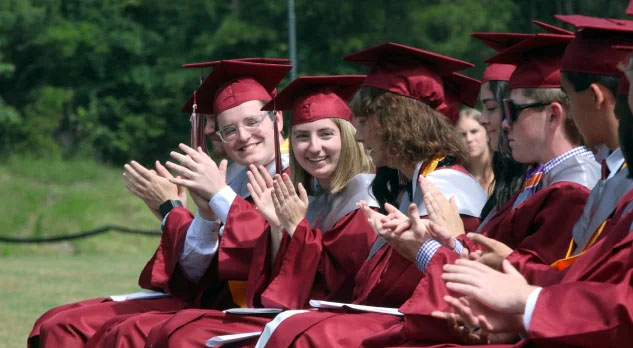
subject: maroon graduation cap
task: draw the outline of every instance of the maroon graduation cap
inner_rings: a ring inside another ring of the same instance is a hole
[[[448,107],[445,100],[442,76],[474,66],[473,64],[457,59],[432,52],[391,42],[362,50],[344,57],[345,60],[373,66],[362,85],[381,89],[422,101],[448,117]]]
[[[259,63],[276,64],[290,64],[290,59],[284,58],[274,58],[256,57],[251,58],[244,58],[228,59],[226,60],[238,61]],[[180,66],[183,68],[200,68],[213,67],[219,64],[223,60],[219,60],[215,61],[203,62],[183,64]]]
[[[456,123],[459,117],[459,112],[461,108],[461,104],[471,107],[474,107],[478,98],[481,85],[481,81],[458,73],[453,73],[444,77],[444,90],[446,102],[449,111],[447,117],[452,124]]]
[[[216,115],[223,111],[231,108],[250,100],[270,101],[274,90],[281,80],[285,77],[292,67],[291,65],[283,64],[260,63],[240,60],[222,60],[224,61],[203,63],[214,68],[197,89],[196,94],[198,112]],[[183,107],[183,112],[192,112],[193,98]]]
[[[351,122],[353,116],[348,103],[360,87],[366,76],[362,75],[333,75],[329,76],[303,76],[294,80],[271,101],[264,106],[261,110],[291,110],[290,126],[305,123],[327,118],[340,118]]]
[[[621,20],[613,23],[611,19],[583,16],[565,16],[555,15],[556,18],[577,28],[577,32],[574,38],[567,47],[561,63],[561,70],[565,71],[614,76],[619,77],[623,74],[617,67],[617,63],[623,60],[628,56],[628,52],[613,47],[617,45],[633,45],[633,21]]]
[[[517,67],[511,76],[508,83],[509,88],[560,88],[560,66],[563,54],[568,43],[572,40],[574,36],[542,33],[543,34],[532,34],[531,38],[526,39],[490,58],[486,62],[497,63],[516,64]]]
[[[516,44],[525,39],[530,38],[533,34],[515,33],[481,32],[477,32],[475,33],[471,33],[471,35],[498,52],[502,51]],[[516,68],[515,64],[494,63],[489,63],[484,71],[482,78],[482,83],[490,81],[508,81]]]

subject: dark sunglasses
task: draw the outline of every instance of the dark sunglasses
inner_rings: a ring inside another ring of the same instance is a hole
[[[523,104],[517,104],[511,99],[503,99],[504,111],[504,116],[510,125],[517,120],[520,115],[521,111],[528,108],[539,107],[543,107],[548,105],[551,103],[538,102]]]

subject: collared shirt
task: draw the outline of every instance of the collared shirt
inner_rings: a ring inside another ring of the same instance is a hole
[[[442,245],[436,240],[431,238],[423,243],[417,254],[416,259],[416,267],[422,272],[424,272],[430,261],[436,252]],[[452,250],[456,253],[461,254],[464,248],[463,244],[458,240],[454,238],[455,246]]]
[[[574,157],[579,156],[583,156],[595,160],[595,156],[587,147],[583,146],[579,146],[560,155],[551,160],[544,164],[543,175],[546,175],[554,169],[558,165],[568,159]]]
[[[594,154],[586,146],[579,146],[560,155],[549,161],[543,165],[543,176],[545,176],[560,164],[571,157],[582,156],[595,160]],[[424,272],[435,253],[440,246],[439,242],[433,239],[428,239],[422,246],[418,252],[416,259],[416,266],[420,271]],[[460,253],[464,246],[456,240],[456,247],[453,251]],[[457,249],[461,249],[458,252]]]
[[[625,161],[620,147],[619,147],[606,158],[606,164],[608,168],[610,173],[606,179],[610,179],[617,174],[618,170],[622,167]],[[536,304],[542,288],[539,288],[532,291],[529,296],[525,306],[524,313],[524,324],[526,331],[528,330]]]

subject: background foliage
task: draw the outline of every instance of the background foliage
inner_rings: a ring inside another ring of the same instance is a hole
[[[161,0],[4,0],[0,4],[0,154],[25,153],[54,157],[89,156],[104,162],[118,165],[131,159],[147,162],[157,158],[162,159],[179,142],[188,139],[188,116],[180,113],[180,108],[198,83],[199,72],[178,68],[181,63],[251,56],[288,57],[287,1],[237,0],[187,0],[178,2]],[[501,0],[375,0],[321,1],[296,0],[296,20],[298,43],[298,75],[347,73],[356,72],[356,67],[342,61],[341,57],[356,50],[387,41],[394,41],[446,54],[476,63],[478,67],[466,73],[476,77],[482,72],[481,64],[492,52],[468,35],[474,31],[537,31],[530,22],[532,18],[552,23],[554,13],[571,13],[622,18],[627,0],[530,0],[523,1]]]

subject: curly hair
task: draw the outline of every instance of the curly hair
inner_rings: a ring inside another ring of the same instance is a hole
[[[416,163],[426,161],[441,155],[454,157],[460,164],[466,157],[466,150],[455,129],[443,115],[421,101],[377,88],[365,86],[358,91],[350,103],[350,107],[356,117],[370,117],[375,118],[382,132],[382,139],[387,154],[399,163]]]
[[[438,156],[443,155],[454,159],[461,163],[466,157],[466,150],[456,130],[445,117],[428,105],[418,100],[373,87],[361,87],[349,104],[355,117],[369,117],[375,120],[377,125],[381,130],[382,142],[387,154],[397,162],[407,164],[413,164],[426,161]],[[400,183],[398,169],[383,166],[376,169],[376,176],[371,186],[372,193],[379,203],[383,213],[385,203],[396,205],[399,197],[405,188]]]

